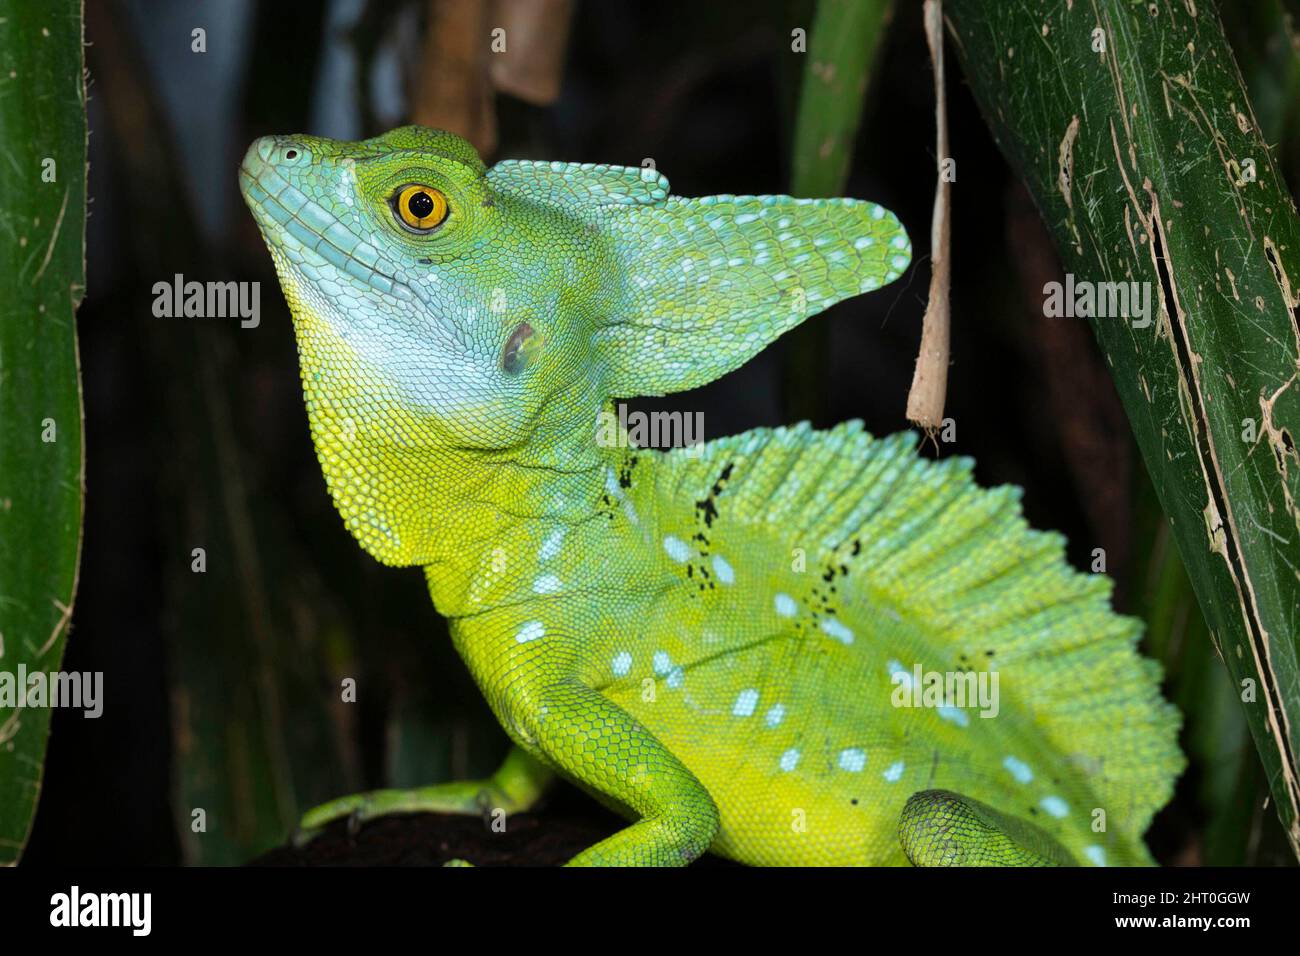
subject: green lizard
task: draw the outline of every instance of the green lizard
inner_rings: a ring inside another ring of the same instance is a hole
[[[897,278],[910,262],[910,242],[896,218],[877,204],[847,199],[803,200],[780,196],[677,198],[656,170],[512,160],[487,169],[469,143],[447,132],[411,126],[356,144],[304,136],[259,138],[241,164],[241,188],[267,242],[293,315],[309,423],[329,491],[351,534],[383,564],[420,567],[457,648],[515,746],[491,779],[345,797],[307,813],[303,826],[410,811],[515,813],[532,805],[556,773],[575,782],[633,822],[575,857],[574,864],[686,864],[708,849],[751,864],[1149,864],[1142,834],[1181,768],[1176,713],[1158,694],[1158,666],[1135,653],[1139,624],[1109,611],[1109,579],[1068,569],[1059,536],[1028,530],[1014,488],[978,489],[968,459],[922,460],[909,433],[875,440],[854,421],[823,432],[800,426],[755,431],[665,453],[598,438],[614,397],[659,395],[702,385],[737,367],[809,315]],[[917,669],[1000,680],[996,718],[956,706],[895,707]]]

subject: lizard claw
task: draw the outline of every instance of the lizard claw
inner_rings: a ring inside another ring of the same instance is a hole
[[[349,837],[353,838],[358,835],[364,822],[367,818],[365,813],[366,807],[365,803],[355,807],[348,816],[347,825],[347,830]]]
[[[485,828],[491,829],[494,807],[490,792],[485,788],[478,792],[475,799],[476,804],[484,824]]]

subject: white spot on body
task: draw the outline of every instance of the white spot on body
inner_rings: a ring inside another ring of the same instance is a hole
[[[685,563],[691,556],[691,548],[687,544],[677,537],[670,535],[663,538],[663,546],[665,551],[671,559],[679,563]]]
[[[534,620],[524,623],[516,634],[514,639],[519,643],[526,643],[543,637],[545,632],[542,622]]]
[[[852,631],[835,618],[829,617],[824,617],[819,622],[820,629],[832,638],[846,645],[851,645],[855,638]]]
[[[1047,813],[1056,818],[1062,818],[1067,815],[1069,807],[1060,797],[1054,795],[1043,798],[1039,804]]]
[[[790,748],[781,755],[779,762],[779,766],[782,771],[789,772],[793,771],[797,766],[801,755],[798,748]]]
[[[664,651],[657,651],[653,656],[652,662],[654,673],[661,677],[666,675],[671,671],[673,666],[669,654]]]
[[[559,552],[566,533],[566,529],[560,528],[550,534],[543,542],[538,553],[539,559],[543,561],[549,560],[555,557]]]
[[[891,660],[887,664],[887,669],[891,677],[892,682],[899,686],[906,688],[910,688],[914,685],[913,675],[896,660]]]
[[[882,777],[888,782],[896,782],[901,778],[905,768],[905,763],[901,760],[893,763],[882,772]]]
[[[720,582],[726,585],[732,585],[735,581],[735,572],[731,565],[723,558],[719,555],[714,555],[712,563],[713,569]]]
[[[628,652],[624,651],[615,655],[611,662],[611,670],[617,676],[624,676],[629,673],[633,662],[632,655]]]
[[[788,595],[784,593],[777,593],[774,599],[775,609],[777,614],[784,617],[793,617],[797,613],[798,607],[796,602]]]
[[[535,594],[551,594],[559,591],[561,587],[561,581],[555,574],[545,574],[537,578],[533,584],[532,588]]]
[[[1098,866],[1106,866],[1105,853],[1102,847],[1095,845],[1089,845],[1083,849],[1084,855],[1094,864]]]
[[[944,705],[936,708],[936,711],[941,718],[954,724],[961,727],[965,727],[969,725],[969,718],[964,710],[951,706]]]
[[[840,751],[838,758],[838,766],[842,769],[849,772],[861,772],[865,768],[867,757],[866,753],[859,748],[848,748]]]
[[[785,715],[786,709],[783,704],[776,704],[768,710],[764,718],[765,724],[769,727],[776,727],[781,723]]]
[[[749,688],[741,691],[734,704],[732,710],[733,716],[742,717],[748,717],[753,715],[759,698],[759,692],[755,689]]]
[[[1018,782],[1023,784],[1031,782],[1035,777],[1027,764],[1015,757],[1009,755],[1003,759],[1003,766]]]
[[[605,487],[607,492],[615,499],[620,500],[624,497],[623,490],[620,485],[616,475],[612,469],[606,469],[606,476]]]

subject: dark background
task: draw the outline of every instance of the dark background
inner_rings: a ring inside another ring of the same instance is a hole
[[[265,249],[236,191],[237,158],[258,134],[303,132],[360,139],[409,120],[431,6],[425,3],[92,2],[86,5],[91,133],[88,292],[79,317],[86,412],[87,490],[83,562],[65,669],[105,672],[106,706],[101,720],[55,711],[44,790],[26,863],[239,863],[278,844],[301,811],[331,796],[381,785],[409,786],[490,772],[506,744],[449,644],[417,569],[384,570],[354,544],[330,504],[305,425],[291,324]],[[1145,615],[1149,582],[1173,558],[1117,400],[1086,323],[1042,317],[1041,284],[1059,276],[1049,240],[1023,190],[1012,179],[950,57],[949,112],[954,157],[952,357],[946,412],[956,422],[956,439],[926,453],[973,455],[981,484],[1021,484],[1029,522],[1067,534],[1071,562],[1084,570],[1104,547],[1119,610]],[[559,98],[544,107],[497,95],[493,156],[636,164],[651,156],[679,195],[789,192],[794,111],[806,58],[790,51],[790,29],[812,25],[808,3],[577,3],[572,14]],[[876,200],[897,213],[912,236],[916,261],[899,282],[816,316],[823,337],[786,337],[726,380],[657,404],[703,413],[709,438],[811,415],[818,426],[858,417],[877,435],[901,429],[929,281],[928,245],[935,162],[931,71],[916,3],[900,2],[879,54],[845,195]],[[1191,767],[1149,835],[1161,863],[1274,863],[1287,859],[1240,715],[1204,701],[1232,699],[1194,606],[1185,594],[1171,628],[1150,639],[1169,672],[1173,699],[1200,701],[1216,716],[1185,733]],[[152,286],[180,272],[188,279],[261,281],[261,327],[241,330],[237,319],[155,319]],[[359,703],[337,704],[340,679],[357,678]],[[560,794],[557,804],[581,815],[590,805],[582,796]],[[193,28],[207,29],[207,53],[191,52]],[[206,810],[208,832],[191,832],[193,807]],[[207,571],[192,573],[192,548],[205,548]],[[1233,41],[1256,43],[1243,26]]]

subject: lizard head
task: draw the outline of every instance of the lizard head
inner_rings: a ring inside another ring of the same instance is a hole
[[[388,564],[425,563],[431,519],[459,496],[480,493],[476,483],[491,470],[496,496],[527,500],[531,489],[505,475],[544,474],[580,431],[589,438],[600,402],[595,379],[585,374],[580,288],[597,266],[579,255],[577,227],[545,208],[526,208],[495,191],[473,146],[453,133],[408,126],[360,143],[298,135],[261,137],[250,146],[240,167],[240,187],[270,251],[294,320],[304,392],[314,443],[336,505],[364,548]]]
[[[406,126],[365,142],[345,142],[306,136],[266,136],[253,143],[240,166],[241,188],[268,245],[294,316],[304,376],[311,375],[317,396],[343,403],[346,394],[363,393],[379,405],[366,410],[376,425],[380,416],[402,420],[385,422],[387,435],[400,432],[417,444],[448,444],[487,449],[517,445],[542,412],[546,393],[570,386],[575,360],[579,351],[575,326],[555,322],[565,268],[540,227],[535,243],[495,198],[482,162],[468,141],[447,132]]]

